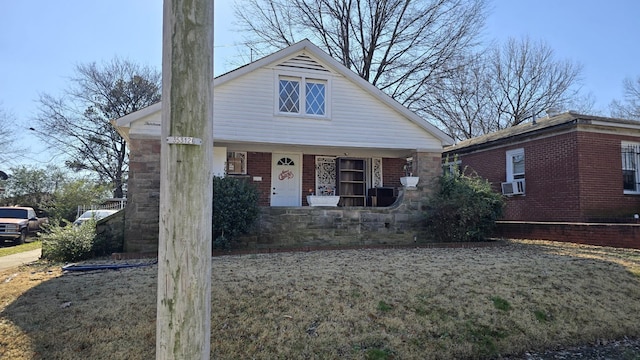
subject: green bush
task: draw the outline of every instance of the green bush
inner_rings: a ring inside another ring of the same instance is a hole
[[[66,221],[66,226],[51,225],[46,227],[46,231],[40,235],[42,242],[42,258],[54,261],[61,261],[70,262],[88,259],[93,256],[93,246],[96,233],[95,228],[96,224],[94,220],[90,220],[79,226],[73,226]]]
[[[426,216],[426,224],[429,231],[440,241],[449,242],[481,241],[485,239],[495,227],[495,221],[503,214],[504,202],[502,195],[493,191],[489,182],[475,175],[466,175],[464,171],[455,170],[450,173],[446,173],[437,178],[438,190],[429,200]]]
[[[259,196],[258,190],[251,184],[246,181],[230,177],[214,177],[213,184],[213,230],[214,248],[229,249],[237,236],[248,233],[254,223],[257,219],[259,212],[258,202]]]

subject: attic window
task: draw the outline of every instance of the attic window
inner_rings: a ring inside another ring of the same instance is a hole
[[[291,113],[298,113],[300,105],[300,81],[298,80],[282,78],[279,83],[279,108],[280,112]]]
[[[306,113],[312,115],[317,115],[324,116],[325,112],[325,83],[315,80],[308,80],[306,83]]]
[[[278,110],[280,114],[304,115],[318,117],[327,117],[327,101],[328,95],[327,91],[328,83],[327,79],[320,79],[280,75],[278,78]]]

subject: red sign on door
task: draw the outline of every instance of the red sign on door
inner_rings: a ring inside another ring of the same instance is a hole
[[[294,173],[290,170],[282,170],[282,172],[278,175],[278,179],[281,181],[294,178]]]

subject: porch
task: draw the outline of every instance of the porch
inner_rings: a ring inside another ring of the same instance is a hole
[[[249,154],[247,161],[248,168],[252,170],[246,178],[255,183],[262,194],[261,207],[262,213],[253,233],[241,239],[241,246],[269,248],[279,247],[352,245],[367,244],[410,244],[416,241],[427,241],[422,222],[425,201],[433,189],[434,179],[441,174],[441,156],[439,152],[413,152],[412,173],[419,176],[420,181],[416,189],[403,189],[398,180],[403,174],[400,166],[398,172],[384,171],[384,186],[396,185],[386,178],[397,179],[397,199],[391,206],[383,207],[360,206],[318,207],[305,206],[307,193],[301,189],[316,188],[315,161],[306,161],[308,176],[301,180],[300,191],[295,195],[304,206],[268,206],[272,187],[270,183],[272,156],[266,153]],[[132,157],[129,167],[136,170],[129,180],[131,198],[125,210],[125,252],[157,252],[159,224],[159,143],[154,140],[141,141],[131,141],[130,146],[138,151],[137,146],[150,148],[140,160]],[[395,168],[387,165],[387,170]]]

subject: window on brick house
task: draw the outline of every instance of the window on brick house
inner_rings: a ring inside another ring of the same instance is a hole
[[[524,149],[514,149],[506,152],[506,181],[501,184],[503,194],[508,196],[519,195],[525,195],[525,156]]]
[[[286,76],[282,75],[278,77],[278,111],[282,114],[293,114],[314,116],[321,117],[327,117],[328,112],[327,103],[328,95],[327,90],[328,84],[328,80],[302,77]]]
[[[506,152],[506,181],[509,182],[525,178],[525,158],[524,149],[514,149]]]
[[[640,158],[640,144],[634,143],[623,142],[621,151],[622,157],[622,173],[624,193],[640,193],[640,187],[639,180],[640,178],[638,165]]]

